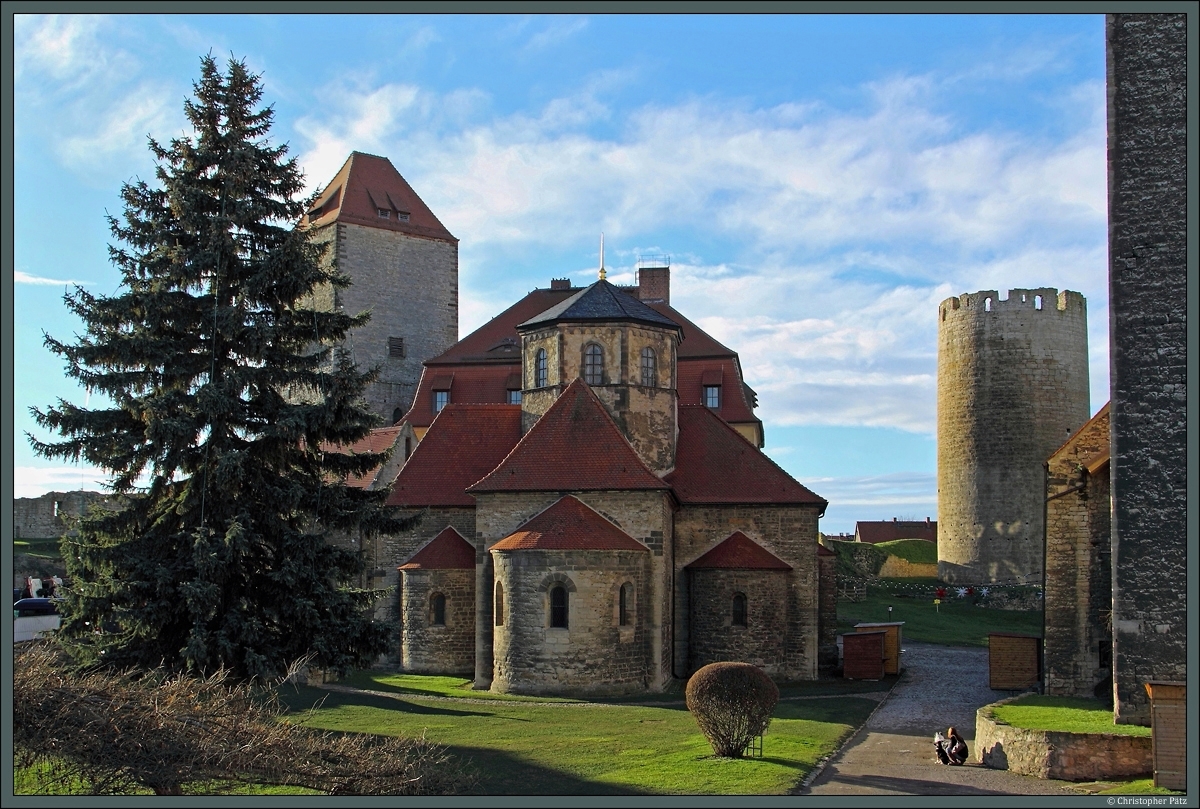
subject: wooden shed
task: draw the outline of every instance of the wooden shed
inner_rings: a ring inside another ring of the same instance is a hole
[[[1010,691],[1023,690],[1039,684],[1041,677],[1041,661],[1042,641],[1040,637],[1015,633],[989,633],[989,687],[995,690]]]
[[[843,677],[848,679],[879,680],[884,676],[884,651],[886,630],[863,630],[842,635],[843,647]]]
[[[864,622],[855,625],[856,632],[871,632],[881,630],[885,632],[883,651],[884,674],[899,674],[901,669],[902,629],[904,622],[886,622],[870,623]]]
[[[1186,683],[1170,681],[1149,681],[1144,685],[1151,701],[1151,713],[1154,777],[1154,786],[1173,790],[1186,791],[1186,752],[1187,748],[1186,729]]]

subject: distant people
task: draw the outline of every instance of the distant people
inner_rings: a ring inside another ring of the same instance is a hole
[[[944,765],[958,766],[964,764],[967,758],[968,750],[964,739],[954,727],[949,727],[944,737],[940,732],[935,735],[935,746],[938,759]]]

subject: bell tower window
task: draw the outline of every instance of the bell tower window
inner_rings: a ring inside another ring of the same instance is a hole
[[[583,374],[585,382],[590,385],[598,385],[603,384],[603,375],[604,370],[603,351],[601,347],[593,342],[585,347],[584,353]]]
[[[657,360],[655,352],[652,348],[646,347],[641,350],[641,384],[646,387],[657,387]]]

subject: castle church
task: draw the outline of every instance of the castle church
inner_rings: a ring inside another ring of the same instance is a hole
[[[420,358],[423,368],[406,412],[361,444],[395,446],[390,467],[354,485],[391,488],[387,504],[422,519],[403,535],[378,537],[364,550],[374,567],[372,585],[395,587],[394,608],[379,613],[396,624],[399,666],[410,672],[472,675],[476,688],[526,694],[624,694],[654,691],[712,661],[751,661],[779,681],[816,679],[819,662],[836,656],[832,557],[819,556],[818,521],[828,504],[765,456],[755,394],[743,381],[737,356],[670,307],[670,266],[658,262],[641,269],[635,287],[618,287],[604,278],[580,288],[561,278],[530,294],[460,341]],[[339,261],[388,337],[403,327],[385,322],[393,305],[382,298],[422,298],[405,275],[416,249],[390,257],[382,246],[421,238],[430,256],[448,256],[448,233],[396,230],[393,214],[428,210],[386,160],[355,154],[318,200],[314,222],[343,222],[337,205],[376,210],[336,233]],[[356,183],[357,167],[381,168],[396,174],[387,186],[379,177]],[[343,264],[342,256],[374,256],[385,269],[364,271],[359,258]],[[457,280],[447,260],[434,287]],[[409,332],[405,346],[434,346]],[[412,196],[398,200],[392,188],[408,189]],[[374,226],[387,233],[363,235]]]

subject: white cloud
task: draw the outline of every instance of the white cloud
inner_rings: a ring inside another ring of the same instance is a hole
[[[14,467],[14,496],[21,498],[39,497],[51,491],[65,492],[78,490],[105,491],[103,483],[111,479],[103,470],[85,465],[43,467],[21,466]]]
[[[806,478],[799,480],[802,484],[839,506],[908,506],[910,511],[917,506],[926,507],[936,503],[936,474],[906,472],[879,476]]]
[[[542,50],[562,42],[587,28],[589,22],[585,17],[571,20],[555,20],[545,28],[530,37],[526,44],[526,50],[534,51]]]
[[[169,140],[171,124],[178,119],[173,113],[169,92],[166,88],[147,82],[134,88],[120,100],[98,113],[90,130],[77,129],[75,134],[62,137],[58,143],[58,151],[64,163],[77,169],[104,168],[114,165],[138,164],[145,160],[147,153],[147,137],[154,136],[161,144]]]
[[[84,286],[89,283],[70,279],[55,279],[31,275],[21,271],[14,271],[14,283],[22,284],[37,285],[68,286],[75,285]]]
[[[416,87],[338,88],[338,103],[303,121],[298,128],[315,144],[304,159],[312,178],[328,179],[353,147],[396,156],[397,165],[451,231],[470,241],[469,254],[482,265],[496,249],[526,251],[591,243],[602,229],[614,252],[632,243],[702,231],[740,246],[737,262],[708,265],[701,256],[674,262],[672,300],[679,309],[740,355],[747,380],[760,393],[761,417],[775,423],[885,426],[929,434],[935,427],[937,305],[946,297],[980,289],[1051,285],[1083,292],[1098,311],[1106,307],[1104,128],[1095,86],[1080,87],[1070,103],[1083,111],[1076,134],[1056,142],[1004,131],[959,131],[960,123],[930,111],[936,84],[928,77],[896,77],[866,87],[873,104],[864,112],[843,112],[800,103],[758,110],[714,98],[696,98],[672,106],[646,105],[616,121],[604,100],[605,83],[624,80],[618,75],[596,77],[572,95],[552,100],[535,112],[447,127],[436,111],[441,99]],[[464,325],[495,311],[494,285],[465,270],[460,298]],[[617,135],[600,137],[590,127],[603,119]]]

